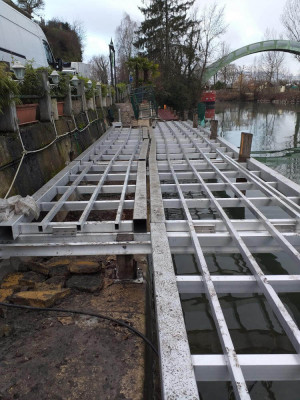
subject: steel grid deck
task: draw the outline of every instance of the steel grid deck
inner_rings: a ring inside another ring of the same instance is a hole
[[[253,253],[284,251],[300,268],[299,207],[300,187],[253,159],[245,163],[237,163],[237,150],[221,138],[210,140],[208,131],[195,129],[187,122],[157,123],[154,129],[127,129],[113,128],[34,195],[42,212],[40,220],[34,223],[24,216],[0,225],[1,245],[0,256],[4,258],[20,255],[142,254],[152,255],[163,395],[164,399],[199,399],[197,381],[231,381],[237,399],[250,399],[246,383],[251,380],[300,380],[300,335],[299,328],[279,297],[277,293],[300,292],[300,275],[265,275],[253,257]],[[259,293],[263,295],[279,321],[295,350],[294,354],[237,354],[218,297],[221,293]],[[180,294],[206,294],[223,351],[220,355],[191,355],[180,300]],[[251,275],[211,275],[205,257],[206,253],[235,253],[243,256]],[[199,274],[191,276],[175,276],[172,254],[194,254]],[[134,240],[127,242],[116,241],[119,232],[134,233]],[[226,208],[242,211],[241,219],[232,219]],[[278,212],[275,218],[268,218],[275,208]],[[228,197],[220,197],[221,192],[226,192]]]

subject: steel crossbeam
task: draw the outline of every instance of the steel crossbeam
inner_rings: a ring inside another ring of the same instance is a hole
[[[209,207],[211,202],[221,214],[221,221],[215,220],[206,221],[200,220],[166,221],[166,225],[169,232],[174,231],[174,236],[179,231],[189,232],[189,237],[198,224],[201,229],[215,229],[215,236],[220,227],[227,229],[229,223],[229,234],[231,239],[235,241],[244,257],[254,261],[251,252],[260,250],[259,244],[255,247],[250,246],[251,229],[248,223],[256,225],[252,234],[257,237],[259,229],[267,230],[268,234],[281,245],[286,239],[285,229],[298,231],[297,196],[288,198],[282,194],[278,195],[277,182],[266,183],[267,188],[276,189],[269,192],[261,190],[262,194],[261,198],[239,196],[242,190],[259,190],[260,186],[254,178],[244,183],[233,183],[229,178],[244,177],[244,171],[237,168],[226,160],[231,158],[214,148],[218,157],[228,163],[228,169],[224,165],[219,169],[218,161],[207,156],[207,150],[203,151],[204,146],[199,146],[199,140],[190,140],[202,157],[208,168],[215,172],[213,178],[221,178],[223,182],[211,183],[206,183],[207,175],[203,176],[202,168],[198,169],[193,161],[188,157],[191,153],[190,148],[186,140],[187,136],[185,131],[180,131],[176,134],[170,134],[165,139],[163,148],[160,140],[166,131],[162,132],[161,128],[166,129],[178,127],[179,123],[159,124],[156,135],[158,146],[167,153],[167,147],[175,142],[179,143],[182,139],[186,144],[181,149],[182,160],[186,160],[185,164],[179,162],[177,155],[173,158],[173,153],[169,154],[169,166],[163,165],[159,172],[161,178],[173,179],[173,183],[169,182],[161,185],[163,192],[169,193],[179,192],[179,199],[170,199],[164,200],[164,208],[178,208],[183,200],[182,207],[186,215],[189,208],[196,207]],[[300,275],[291,276],[266,276],[261,274],[257,280],[255,273],[251,276],[241,276],[229,277],[215,276],[211,277],[216,293],[261,293],[265,293],[264,284],[271,295],[266,297],[270,305],[274,300],[273,310],[277,316],[284,315],[279,319],[287,332],[296,349],[299,349],[298,335],[299,331],[293,320],[277,296],[277,292],[299,292],[299,283]],[[257,356],[238,355],[237,359],[246,380],[260,379],[277,380],[299,380],[300,359],[298,355],[276,355],[272,358],[267,355],[260,355],[261,364],[256,361]],[[206,381],[228,380],[233,378],[228,367],[228,359],[224,351],[225,356],[196,355],[192,357],[197,380]],[[256,220],[230,221],[222,208],[231,204],[234,207],[250,205],[255,207],[278,205],[290,215],[291,219],[267,220],[259,212],[255,214]],[[182,293],[207,293],[206,275],[200,276],[177,276],[178,289]],[[196,192],[204,191],[208,197],[204,198],[185,199],[183,194],[184,186],[188,190]],[[214,196],[211,191],[218,190],[230,190],[238,197],[230,199],[221,199]],[[184,178],[191,179],[197,178],[198,183],[187,183],[178,179],[178,172],[183,170],[187,172]],[[286,249],[292,248],[291,253],[296,255],[295,259],[299,263],[296,249],[299,245],[299,238],[292,245],[282,246]],[[260,182],[260,171],[255,171],[253,175]],[[201,234],[196,236],[202,248],[203,242]],[[228,249],[223,244],[221,252],[225,253]],[[194,253],[197,261],[197,253],[194,246]],[[188,154],[184,148],[189,148]],[[162,175],[161,170],[167,171]],[[244,235],[242,225],[246,231]],[[238,245],[244,243],[242,248]],[[167,176],[168,166],[170,171]],[[209,174],[208,169],[204,173]],[[259,283],[263,280],[264,285]],[[202,235],[207,237],[208,233]],[[237,237],[242,240],[237,241]]]
[[[197,237],[195,229],[189,209],[186,203],[185,198],[181,189],[171,161],[168,146],[168,142],[162,130],[161,131],[165,142],[166,152],[170,170],[176,186],[186,218],[187,218],[191,238],[195,252],[195,257],[199,271],[202,275],[206,293],[211,309],[225,357],[234,391],[237,399],[244,400],[250,399],[246,383],[240,366],[237,360],[237,356],[234,347],[217,294],[202,250]],[[188,154],[181,148],[186,161],[189,162]],[[176,138],[178,142],[180,146],[180,141]]]
[[[300,354],[300,332],[294,320],[289,313],[273,288],[269,285],[266,277],[252,255],[242,238],[232,224],[229,218],[212,193],[205,185],[203,180],[194,166],[190,164],[191,167],[194,173],[202,184],[203,188],[214,205],[235,241],[249,268],[257,280],[258,284],[280,322],[295,348],[296,352]],[[218,171],[217,167],[211,163],[211,166],[222,179],[231,185],[231,189],[245,200],[248,206],[251,210],[264,224],[277,241],[281,244],[283,248],[291,253],[298,262],[300,261],[299,254],[295,248],[288,243],[283,236],[264,216],[241,192],[232,185],[230,181],[225,178],[221,171]],[[201,155],[205,158],[207,158],[200,148],[198,149]],[[184,135],[190,138],[193,143],[193,140],[188,133],[184,133]],[[177,134],[173,131],[175,138]]]
[[[199,399],[197,381],[231,381],[237,399],[250,399],[246,382],[252,380],[300,380],[300,331],[290,312],[277,294],[300,293],[300,268],[298,275],[295,265],[300,267],[300,225],[300,191],[298,186],[251,159],[246,165],[236,162],[237,151],[222,139],[210,140],[206,129],[194,129],[186,122],[157,123],[155,128],[130,129],[113,127],[103,136],[34,195],[42,214],[40,220],[32,221],[30,217],[16,216],[9,221],[0,224],[0,257],[7,258],[12,256],[111,255],[146,254],[152,262],[154,284],[163,399],[174,398],[190,400]],[[295,354],[237,354],[218,296],[230,293],[248,295],[255,293],[264,297],[295,349]],[[191,354],[179,296],[188,294],[198,296],[204,293],[208,300],[222,348],[223,354]],[[240,254],[248,268],[247,275],[211,275],[206,258],[206,253],[218,255]],[[294,263],[293,275],[265,275],[253,255],[279,251],[292,258]],[[198,272],[194,275],[175,275],[172,255],[193,254]],[[250,211],[238,220],[227,214],[226,208]],[[134,239],[120,242],[116,238],[120,232],[133,234]],[[264,212],[275,208],[283,211],[271,218]],[[137,229],[139,221],[143,221],[143,230]]]

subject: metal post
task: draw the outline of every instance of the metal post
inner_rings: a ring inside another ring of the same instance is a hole
[[[211,130],[210,139],[213,140],[217,138],[218,122],[218,120],[211,120]]]
[[[241,135],[240,150],[238,162],[244,162],[249,158],[250,158],[251,149],[252,141],[253,134],[247,133],[242,132]]]

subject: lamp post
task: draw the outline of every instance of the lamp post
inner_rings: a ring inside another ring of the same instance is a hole
[[[12,69],[18,81],[23,81],[25,74],[25,66],[20,63],[19,61],[15,61],[12,65]]]
[[[111,77],[111,84],[114,88],[115,90],[115,94],[117,94],[116,85],[116,69],[115,56],[115,52],[114,45],[112,39],[109,45],[109,57],[110,61]]]

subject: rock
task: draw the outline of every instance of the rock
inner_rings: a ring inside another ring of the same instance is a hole
[[[52,259],[46,263],[46,266],[50,268],[55,268],[53,267],[61,266],[65,265],[66,266],[70,264],[71,262],[71,260],[66,258],[60,259],[54,259],[56,258]]]
[[[46,278],[45,277],[44,275],[33,271],[29,271],[24,273],[19,282],[22,286],[26,286],[30,288],[35,288],[38,283],[44,282]]]
[[[13,330],[11,326],[7,324],[0,324],[0,337],[7,337],[11,334]]]
[[[13,294],[13,289],[0,289],[0,302],[4,302],[3,303],[7,302],[9,297]]]
[[[15,294],[11,297],[11,301],[16,304],[24,305],[28,305],[34,307],[51,307],[60,300],[64,298],[71,293],[69,289],[62,289],[60,290],[52,290],[36,291],[32,291],[20,292]]]
[[[20,290],[22,286],[20,283],[21,278],[22,280],[23,274],[21,273],[14,273],[7,275],[3,280],[1,287],[3,289],[13,289],[14,291],[19,290]]]
[[[28,269],[30,269],[32,271],[48,276],[49,272],[49,270],[44,263],[35,262],[31,261],[33,262],[28,262],[27,265]]]
[[[81,274],[80,274],[72,276],[67,282],[66,285],[69,288],[77,289],[83,291],[92,293],[102,288],[103,282],[100,274],[87,275]]]
[[[73,317],[69,316],[70,317],[57,317],[57,320],[63,325],[70,325],[74,324],[74,322]]]
[[[101,268],[101,266],[99,263],[91,261],[77,261],[75,262],[70,264],[68,267],[69,272],[75,274],[90,274],[98,272],[100,272]]]
[[[12,290],[14,289],[0,289],[0,302],[5,303],[9,302],[10,295],[11,296],[12,296],[14,291]],[[0,307],[0,315],[1,317],[5,317],[7,309],[7,307]]]
[[[35,288],[38,290],[57,290],[61,289],[65,287],[66,277],[62,275],[60,275],[52,277],[41,283],[36,284]]]
[[[71,261],[68,259],[52,259],[46,263],[31,262],[29,263],[28,264],[29,269],[36,272],[43,274],[47,276],[68,275],[68,265]]]

